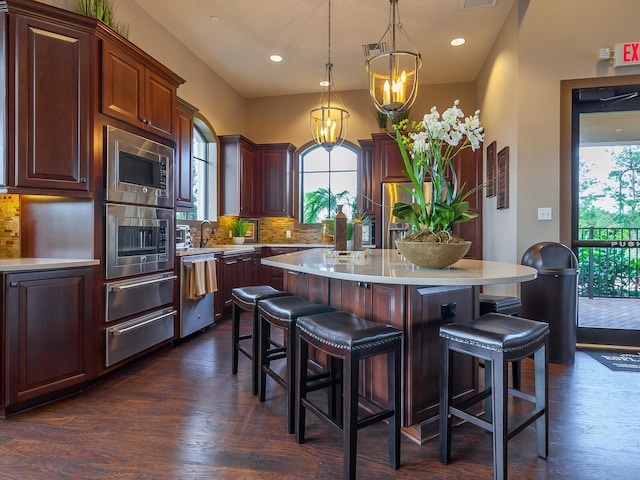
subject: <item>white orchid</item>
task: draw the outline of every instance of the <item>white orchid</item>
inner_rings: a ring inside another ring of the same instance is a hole
[[[459,186],[453,162],[453,158],[466,148],[478,149],[484,138],[484,130],[480,123],[478,110],[471,117],[465,117],[457,99],[453,105],[440,114],[435,106],[423,117],[422,121],[412,123],[414,131],[405,135],[400,132],[408,126],[406,120],[396,127],[396,135],[406,168],[406,172],[414,187],[410,192],[416,201],[412,204],[396,203],[393,209],[394,215],[408,221],[416,231],[425,230],[451,232],[451,228],[454,224],[474,219],[478,214],[469,210],[468,197],[486,185],[480,185],[464,193],[465,185]],[[422,186],[425,181],[430,181],[432,186],[430,199],[425,199]],[[445,175],[450,172],[450,181]]]

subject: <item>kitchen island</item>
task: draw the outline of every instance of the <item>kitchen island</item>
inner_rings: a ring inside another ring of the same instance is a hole
[[[403,373],[403,408],[402,421],[404,433],[418,443],[423,443],[437,433],[439,385],[439,327],[446,323],[467,321],[479,315],[479,291],[481,285],[521,282],[536,279],[536,269],[522,265],[474,260],[462,260],[445,269],[424,269],[411,264],[395,250],[370,249],[359,258],[330,255],[331,251],[326,249],[310,249],[261,259],[263,265],[284,269],[284,286],[287,291],[304,297],[315,303],[323,303],[373,321],[392,325],[404,332]],[[386,404],[386,358],[372,358],[363,363],[363,385],[360,396],[363,405],[373,408]],[[463,399],[473,395],[477,388],[477,377],[472,358],[465,356],[456,361],[454,387],[456,398]]]

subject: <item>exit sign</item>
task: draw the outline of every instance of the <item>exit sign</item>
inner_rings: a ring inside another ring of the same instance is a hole
[[[616,44],[614,48],[614,67],[630,65],[640,65],[640,42],[631,42],[629,43]]]

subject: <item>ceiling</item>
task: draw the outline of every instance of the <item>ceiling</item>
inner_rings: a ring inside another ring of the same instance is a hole
[[[246,98],[321,92],[320,81],[324,79],[328,55],[328,0],[190,0],[179,2],[172,0],[133,0],[143,9]],[[515,0],[403,0],[398,2],[400,22],[423,59],[420,84],[432,84],[474,81]],[[331,0],[331,58],[335,88],[339,91],[367,90],[368,82],[362,45],[378,43],[389,22],[390,0]],[[449,46],[449,40],[460,36],[466,37],[466,44],[456,48]],[[268,57],[276,52],[285,58],[281,63],[272,63]],[[407,45],[397,43],[398,48],[406,49]],[[488,3],[496,5],[477,6]]]

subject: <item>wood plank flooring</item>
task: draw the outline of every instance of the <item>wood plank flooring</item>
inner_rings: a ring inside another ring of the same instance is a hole
[[[306,444],[298,445],[286,431],[284,390],[270,381],[265,404],[260,404],[250,391],[249,360],[241,356],[239,376],[231,376],[230,322],[226,321],[185,342],[140,361],[74,397],[0,421],[0,479],[140,479],[268,479],[302,479],[333,480],[341,478],[342,454],[339,437],[309,414]],[[546,461],[536,457],[533,426],[509,442],[509,474],[511,479],[630,480],[640,478],[638,455],[640,451],[640,373],[611,372],[583,352],[577,352],[575,366],[551,365],[550,386],[550,456]],[[358,479],[493,479],[491,436],[468,424],[454,429],[451,465],[439,464],[437,440],[418,446],[407,438],[402,439],[402,467],[395,472],[388,467],[387,430],[383,423],[359,431]],[[531,371],[530,359],[523,364],[526,385]]]

